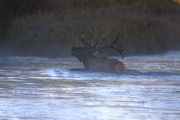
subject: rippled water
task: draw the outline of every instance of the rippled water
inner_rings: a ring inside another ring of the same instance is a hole
[[[74,58],[61,58],[53,59],[29,57],[18,57],[0,58],[0,120],[53,120],[180,120],[180,52],[168,52],[170,53],[160,55],[150,56],[135,56],[127,57],[123,60],[129,70],[127,73],[118,74],[112,73],[102,73],[79,71],[72,71],[69,69],[83,66]],[[117,59],[122,59],[117,57]]]

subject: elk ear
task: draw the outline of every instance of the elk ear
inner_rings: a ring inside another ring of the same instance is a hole
[[[93,56],[98,57],[102,57],[102,53],[101,53],[97,51],[96,51],[92,53]]]

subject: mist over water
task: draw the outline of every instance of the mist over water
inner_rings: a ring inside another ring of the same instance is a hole
[[[54,59],[30,57],[18,57],[0,58],[0,119],[13,119],[22,120],[26,119],[31,120],[143,120],[180,120],[180,52],[170,52],[165,54],[148,56],[136,56],[126,57],[123,61],[129,70],[125,73],[118,74],[114,73],[89,72],[80,70],[78,71],[72,71],[71,68],[81,68],[83,67],[77,59],[73,58],[58,58]],[[122,60],[119,56],[114,58]]]

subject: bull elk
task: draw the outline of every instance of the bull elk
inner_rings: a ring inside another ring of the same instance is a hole
[[[125,66],[122,62],[115,59],[110,58],[105,55],[102,50],[102,49],[106,48],[110,48],[119,52],[123,58],[123,53],[124,49],[119,49],[113,46],[117,43],[118,38],[118,34],[116,37],[116,38],[111,44],[99,47],[96,46],[99,44],[99,41],[95,41],[97,42],[93,45],[91,45],[91,43],[87,41],[82,37],[81,36],[81,41],[84,47],[72,47],[72,55],[79,59],[79,61],[83,63],[85,70],[92,71],[109,72],[121,72],[126,71],[126,67]]]

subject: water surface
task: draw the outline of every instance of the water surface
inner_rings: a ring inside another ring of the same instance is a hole
[[[126,57],[123,61],[129,70],[127,73],[118,74],[112,73],[105,73],[78,71],[72,71],[69,69],[83,67],[76,58],[58,58],[54,59],[30,57],[16,57],[0,58],[0,119],[6,120],[76,120],[150,120],[180,120],[180,52],[170,52],[165,54],[150,56],[136,56]],[[121,60],[120,56],[115,58]]]

